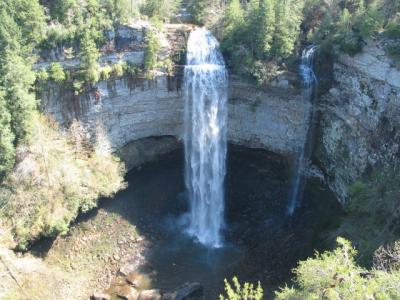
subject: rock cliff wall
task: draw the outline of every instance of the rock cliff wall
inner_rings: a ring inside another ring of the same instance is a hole
[[[347,56],[341,56],[334,65],[334,84],[328,93],[323,96],[320,102],[321,120],[317,156],[330,185],[343,203],[348,197],[348,187],[363,176],[378,168],[384,167],[399,158],[400,128],[400,72],[388,57],[378,42],[370,42],[361,53],[353,57]]]
[[[137,156],[145,157],[144,149],[141,144],[146,143],[149,154],[152,148],[161,149],[161,153],[177,148],[177,142],[171,142],[171,136],[181,140],[183,133],[183,117],[184,101],[181,94],[179,77],[160,76],[153,79],[139,79],[126,76],[120,79],[99,82],[96,86],[101,95],[100,99],[96,98],[95,92],[88,92],[76,97],[70,88],[54,84],[49,84],[41,96],[41,101],[42,110],[53,119],[64,126],[68,126],[73,120],[81,121],[90,132],[94,132],[97,126],[103,127],[113,149],[119,152],[130,168],[136,166],[138,162]],[[233,143],[250,147],[260,147],[279,153],[289,155],[296,151],[304,141],[306,131],[305,116],[310,104],[303,102],[301,95],[296,90],[284,89],[276,89],[268,91],[261,91],[251,85],[236,81],[232,81],[230,86],[228,139]],[[166,139],[158,138],[153,137],[166,137]],[[152,138],[145,142],[145,138]],[[170,146],[165,148],[162,144]]]

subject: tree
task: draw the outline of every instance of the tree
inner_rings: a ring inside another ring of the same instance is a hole
[[[276,4],[275,9],[276,29],[273,42],[273,50],[275,57],[280,58],[286,58],[291,55],[295,47],[296,42],[300,31],[300,26],[302,19],[303,0],[287,0],[285,1],[277,1]]]
[[[89,32],[86,32],[83,36],[81,43],[81,52],[82,68],[84,71],[84,76],[86,81],[92,83],[99,81],[101,72],[101,69],[98,60],[100,55],[96,45],[94,41],[91,37]]]
[[[149,28],[146,32],[145,40],[145,44],[144,65],[144,69],[147,71],[151,71],[156,67],[158,58],[158,52],[160,48],[160,45],[157,37],[155,33],[150,29]]]
[[[243,31],[245,26],[244,16],[244,12],[242,8],[239,0],[230,0],[226,10],[223,22],[224,26],[223,35],[223,43],[222,47],[228,51],[233,51],[238,44],[242,43],[240,31],[244,32]]]
[[[268,56],[272,47],[272,44],[275,31],[275,1],[273,0],[261,0],[260,3],[260,43],[261,52],[264,56]]]
[[[13,143],[14,139],[15,138],[11,129],[11,116],[7,108],[7,104],[4,98],[4,93],[0,93],[0,178],[4,177],[11,169],[13,165],[14,161],[15,151]]]

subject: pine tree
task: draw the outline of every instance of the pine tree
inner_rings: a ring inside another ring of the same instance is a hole
[[[260,37],[260,45],[261,53],[265,56],[269,56],[272,46],[273,37],[275,32],[275,0],[261,0],[260,5],[260,30],[261,28]]]
[[[304,3],[302,0],[287,0],[283,1],[277,1],[275,7],[275,11],[276,29],[274,37],[273,45],[273,49],[275,57],[280,58],[286,58],[292,54],[300,31],[300,25],[303,18],[302,12]]]

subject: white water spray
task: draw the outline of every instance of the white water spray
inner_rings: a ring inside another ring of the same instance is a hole
[[[317,47],[313,45],[306,48],[302,51],[301,63],[299,69],[300,75],[302,79],[303,89],[303,97],[304,101],[311,101],[311,108],[308,114],[307,119],[308,126],[307,133],[304,145],[299,151],[296,163],[295,162],[294,168],[295,172],[292,180],[292,184],[289,197],[289,203],[287,209],[288,215],[293,215],[297,207],[299,207],[301,199],[303,196],[305,180],[304,176],[304,172],[307,166],[312,153],[314,130],[314,120],[315,116],[313,100],[313,94],[314,94],[317,81],[313,68],[315,51]]]
[[[187,52],[187,63],[184,74],[185,106],[185,131],[184,135],[185,153],[185,179],[190,205],[190,221],[188,233],[196,238],[203,244],[210,247],[220,247],[222,243],[221,232],[224,222],[224,180],[226,172],[226,163],[227,141],[226,137],[227,119],[227,95],[228,77],[223,58],[219,48],[219,44],[209,31],[202,27],[191,32],[188,43]]]

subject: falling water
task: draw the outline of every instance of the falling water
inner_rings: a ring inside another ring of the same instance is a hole
[[[198,239],[201,243],[210,247],[220,247],[222,243],[221,232],[224,222],[224,179],[226,172],[226,159],[227,143],[226,139],[227,117],[227,86],[228,82],[227,73],[222,55],[219,49],[219,44],[209,31],[202,27],[191,32],[188,43],[187,54],[187,63],[184,74],[185,98],[185,133],[184,137],[185,149],[185,180],[190,203],[190,217],[188,233]]]
[[[295,172],[292,180],[292,184],[289,197],[289,202],[287,212],[291,217],[300,203],[303,194],[304,184],[305,183],[304,172],[307,166],[312,153],[314,130],[314,121],[315,115],[313,98],[317,82],[316,76],[313,69],[314,57],[316,46],[312,45],[304,49],[302,53],[301,62],[299,69],[300,75],[302,79],[303,89],[303,100],[311,102],[311,108],[307,116],[308,122],[308,126],[307,133],[304,145],[299,151],[297,159],[294,168]]]

